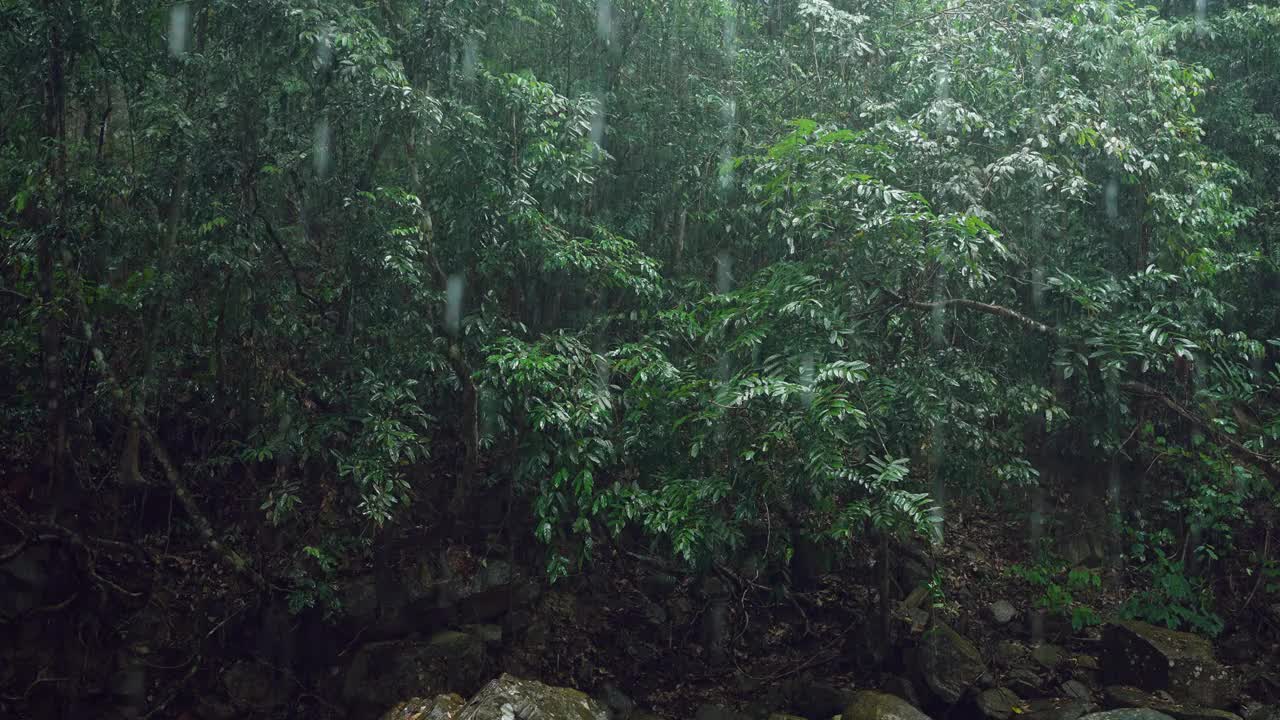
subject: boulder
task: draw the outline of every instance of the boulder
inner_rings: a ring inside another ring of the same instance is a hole
[[[1173,720],[1168,716],[1155,710],[1147,708],[1137,708],[1133,709],[1118,709],[1084,715],[1078,720]]]
[[[1041,697],[1045,680],[1029,667],[1016,667],[1004,676],[1004,684],[1024,698],[1034,698]]]
[[[1027,648],[1019,642],[1010,640],[1002,640],[996,645],[993,658],[996,665],[1003,668],[1011,668],[1020,664],[1023,659],[1027,656]]]
[[[976,700],[976,704],[984,717],[994,720],[1006,720],[1014,714],[1022,714],[1025,710],[1025,702],[1015,693],[1006,687],[998,687],[986,690],[979,694]]]
[[[987,673],[987,668],[977,648],[968,640],[944,623],[935,620],[924,633],[918,655],[919,671],[929,689],[938,699],[947,704],[954,704]]]
[[[273,673],[269,668],[251,661],[238,661],[229,667],[222,675],[222,682],[228,697],[234,707],[241,710],[268,710],[284,705],[289,699],[288,689],[274,678]]]
[[[1130,686],[1108,686],[1105,691],[1107,701],[1110,705],[1126,708],[1149,708],[1163,713],[1177,720],[1241,720],[1239,716],[1229,712],[1184,703],[1172,702]]]
[[[988,616],[998,625],[1006,625],[1016,618],[1018,614],[1016,609],[1012,604],[1005,600],[999,600],[990,604],[987,609]]]
[[[1043,668],[1050,671],[1056,670],[1062,663],[1065,657],[1064,650],[1059,646],[1047,643],[1042,643],[1031,650],[1031,656],[1034,661]]]
[[[1091,700],[1091,694],[1089,688],[1083,683],[1077,680],[1073,679],[1065,682],[1060,686],[1060,690],[1063,695],[1071,699],[1087,701]]]
[[[1083,716],[1096,710],[1096,706],[1088,702],[1077,700],[1050,699],[1031,700],[1027,705],[1027,712],[1021,716],[1021,720],[1077,720]]]
[[[459,618],[470,622],[481,623],[492,621],[504,615],[516,602],[514,595],[518,589],[523,589],[525,584],[508,562],[500,560],[491,560],[477,569],[469,578],[449,580],[440,587],[437,602],[442,606],[455,606]]]
[[[852,690],[829,683],[802,678],[791,686],[789,694],[789,702],[792,709],[800,715],[809,718],[827,718],[840,714],[851,700],[853,695]]]
[[[613,720],[624,720],[631,717],[636,709],[636,703],[614,683],[605,683],[598,692],[598,698],[608,709]]]
[[[921,703],[920,698],[913,683],[910,679],[899,675],[895,675],[888,678],[882,683],[880,689],[885,692],[903,699],[915,707],[920,707]]]
[[[381,720],[451,720],[466,704],[462,697],[456,694],[439,695],[432,699],[414,698],[399,704],[382,716]]]
[[[536,681],[519,679],[505,673],[485,686],[450,720],[510,720],[514,718],[545,720],[609,720],[606,708],[580,691],[568,688],[549,686]]]
[[[711,704],[705,704],[698,707],[695,716],[695,720],[751,720],[748,715],[723,706]]]
[[[484,645],[482,640],[474,635],[458,632],[442,632],[426,640],[390,641],[365,644],[358,650],[345,676],[342,697],[350,705],[381,710],[409,697],[431,696],[453,691],[469,692],[478,686],[484,663]]]
[[[1103,673],[1107,684],[1130,685],[1146,691],[1167,691],[1178,699],[1205,706],[1218,707],[1226,704],[1232,691],[1228,674],[1213,656],[1212,646],[1207,639],[1190,633],[1176,631],[1137,621],[1122,621],[1108,624],[1103,631]]]
[[[894,567],[895,578],[901,588],[914,588],[928,585],[933,577],[933,572],[923,560],[913,555],[902,555]]]
[[[1085,654],[1076,654],[1071,657],[1070,664],[1073,670],[1087,672],[1098,672],[1101,668],[1099,661],[1093,656]]]
[[[842,720],[929,720],[929,717],[902,698],[883,692],[864,690],[853,694],[842,715]]]
[[[1086,566],[1095,567],[1100,566],[1107,556],[1105,537],[1101,531],[1093,528],[1087,528],[1081,531],[1072,533],[1059,540],[1058,551],[1066,562],[1073,566]]]
[[[500,625],[486,624],[462,626],[463,631],[476,636],[484,643],[486,647],[494,648],[499,647],[503,644],[503,629]]]

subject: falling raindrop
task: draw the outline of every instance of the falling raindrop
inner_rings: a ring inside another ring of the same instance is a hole
[[[607,125],[607,117],[604,96],[598,93],[594,98],[592,106],[592,116],[590,134],[591,141],[595,147],[597,152],[605,150],[605,140]]]
[[[726,191],[732,186],[734,179],[734,162],[731,150],[727,145],[721,149],[719,166],[718,170],[719,174],[719,182],[722,191]]]
[[[597,0],[597,32],[600,39],[604,42],[606,46],[611,43],[613,34],[613,19],[612,4],[611,0]]]
[[[331,66],[333,56],[332,33],[332,29],[326,29],[325,31],[318,34],[315,41],[315,66],[317,70],[323,70]]]
[[[930,509],[930,523],[934,545],[941,545],[944,539],[945,531],[946,499],[947,495],[945,479],[941,471],[946,447],[945,426],[939,423],[935,423],[932,429],[928,459],[929,467],[929,474],[932,479],[932,505]]]
[[[1205,32],[1207,24],[1207,0],[1196,0],[1196,32],[1198,36]]]
[[[597,355],[595,359],[596,383],[596,387],[597,393],[603,397],[607,397],[611,372],[611,366],[607,359],[601,355]]]
[[[462,64],[461,71],[463,80],[468,83],[474,80],[478,63],[478,43],[477,38],[473,35],[468,35],[464,41]]]
[[[1047,288],[1044,278],[1044,272],[1042,268],[1036,267],[1032,273],[1032,296],[1033,306],[1038,309],[1042,306],[1044,294]]]
[[[729,3],[729,7],[725,10],[722,33],[723,41],[726,57],[731,63],[736,60],[737,52],[737,47],[736,8],[734,3]]]
[[[945,344],[946,340],[944,332],[945,324],[945,313],[944,306],[939,302],[934,305],[930,313],[930,331],[933,342],[939,345]]]
[[[446,328],[451,335],[457,335],[460,328],[465,281],[464,277],[459,274],[453,274],[448,277],[446,285],[446,305],[445,322]]]
[[[724,130],[724,144],[720,152],[719,180],[722,191],[727,191],[733,184],[735,166],[732,149],[736,126],[736,112],[737,108],[735,99],[729,99],[721,104],[721,119]]]
[[[812,352],[804,352],[800,358],[799,375],[799,384],[806,389],[801,392],[800,399],[803,405],[807,407],[811,405],[814,393],[815,375],[815,366]]]
[[[727,293],[732,287],[733,276],[732,271],[733,260],[729,253],[723,251],[716,255],[717,275],[717,290],[721,293]]]
[[[1118,181],[1115,177],[1111,177],[1107,182],[1105,189],[1105,196],[1106,210],[1108,217],[1113,220],[1118,217],[1118,204],[1119,188]]]
[[[170,13],[168,44],[171,55],[178,57],[186,53],[190,24],[190,8],[188,2],[181,2],[171,6]]]
[[[315,125],[313,140],[313,157],[314,169],[317,175],[323,177],[327,174],[329,168],[331,156],[331,130],[327,119],[322,118]]]

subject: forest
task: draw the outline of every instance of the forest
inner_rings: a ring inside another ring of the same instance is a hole
[[[1280,2],[1194,0],[0,0],[0,578],[0,717],[211,720],[1079,720],[1280,720]]]

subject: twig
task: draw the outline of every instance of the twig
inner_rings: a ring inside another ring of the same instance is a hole
[[[192,678],[200,666],[201,656],[197,655],[187,672],[177,682],[173,684],[173,688],[166,698],[157,704],[145,714],[141,716],[141,720],[147,720],[163,710],[175,700],[182,691],[186,682]]]
[[[31,297],[22,293],[5,287],[0,287],[0,294],[14,298],[22,302],[31,302]]]
[[[1262,564],[1263,568],[1259,572],[1253,587],[1244,602],[1236,612],[1233,620],[1241,614],[1250,604],[1266,576],[1265,567],[1269,550],[1269,545],[1271,529],[1268,525],[1264,539],[1264,545],[1262,553]]]

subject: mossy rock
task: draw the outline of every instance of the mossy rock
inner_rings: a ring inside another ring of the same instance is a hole
[[[883,692],[866,690],[856,692],[843,712],[842,720],[930,720],[929,717],[900,697]]]

